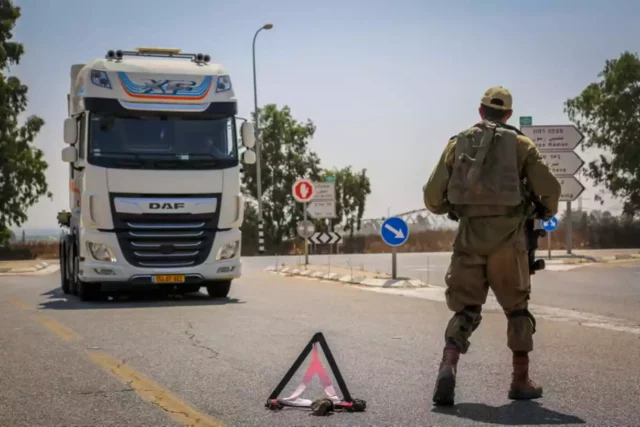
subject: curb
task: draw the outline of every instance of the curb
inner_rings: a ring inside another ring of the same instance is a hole
[[[34,266],[30,267],[20,268],[4,268],[0,267],[0,273],[11,274],[29,273],[39,271],[49,266],[50,264],[46,262],[40,262]]]
[[[327,273],[322,271],[306,270],[302,270],[297,268],[285,267],[280,268],[272,267],[266,267],[265,271],[280,275],[298,277],[307,277],[321,280],[325,280],[361,286],[384,288],[425,288],[430,286],[419,280],[409,279],[391,279],[369,278],[361,276],[342,275],[338,273]]]
[[[541,256],[536,258],[544,259],[546,263],[550,264],[567,265],[593,263],[606,263],[623,260],[640,259],[640,254],[635,254],[631,253],[629,254],[619,254],[604,256],[595,257],[585,256],[568,256],[565,258],[557,258],[550,260]]]

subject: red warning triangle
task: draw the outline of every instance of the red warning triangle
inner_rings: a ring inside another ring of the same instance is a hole
[[[333,384],[327,372],[321,362],[318,356],[317,343],[314,343],[313,346],[311,362],[304,375],[302,381],[298,387],[289,397],[280,399],[281,402],[294,406],[310,407],[313,402],[308,399],[302,399],[300,396],[310,383],[315,375],[317,375],[324,390],[325,395],[335,403],[340,403],[341,399],[337,395],[333,386]]]
[[[325,339],[321,332],[315,334],[267,400],[266,407],[273,410],[281,409],[285,406],[289,406],[311,408],[316,415],[325,415],[335,409],[343,409],[353,412],[363,412],[366,407],[366,401],[352,398]],[[285,398],[277,398],[306,358],[311,352],[311,361],[300,384],[290,396]],[[313,401],[299,397],[317,374],[327,398]],[[319,358],[318,349],[318,343],[322,349],[344,399],[338,397],[332,382],[327,372]]]

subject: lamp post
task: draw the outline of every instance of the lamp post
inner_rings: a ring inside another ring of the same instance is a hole
[[[274,25],[267,23],[257,30],[253,38],[252,50],[253,56],[253,73],[254,95],[255,132],[256,134],[256,177],[257,191],[258,213],[258,240],[259,244],[258,251],[260,255],[264,254],[265,250],[262,210],[262,195],[261,172],[261,141],[259,137],[259,116],[257,98],[256,67],[255,52],[255,45],[258,34],[263,30],[270,30]]]

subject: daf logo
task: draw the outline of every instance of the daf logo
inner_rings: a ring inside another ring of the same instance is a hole
[[[149,203],[149,209],[156,210],[173,210],[180,209],[185,207],[185,204],[182,202],[173,202],[175,203],[166,202],[162,203],[152,202],[153,203]]]
[[[196,81],[178,80],[158,80],[150,79],[144,82],[144,87],[141,93],[150,94],[174,94],[179,91],[191,91],[196,85]]]

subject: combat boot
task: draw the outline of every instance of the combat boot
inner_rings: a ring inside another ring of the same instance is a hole
[[[513,355],[513,366],[512,383],[508,395],[509,399],[516,400],[523,400],[536,399],[541,397],[543,391],[541,386],[539,386],[529,378],[529,359],[528,355],[522,356]]]
[[[442,360],[440,364],[433,397],[433,403],[437,406],[449,406],[454,404],[454,400],[456,379],[457,365],[460,354],[460,349],[454,344],[446,344],[443,351]]]

